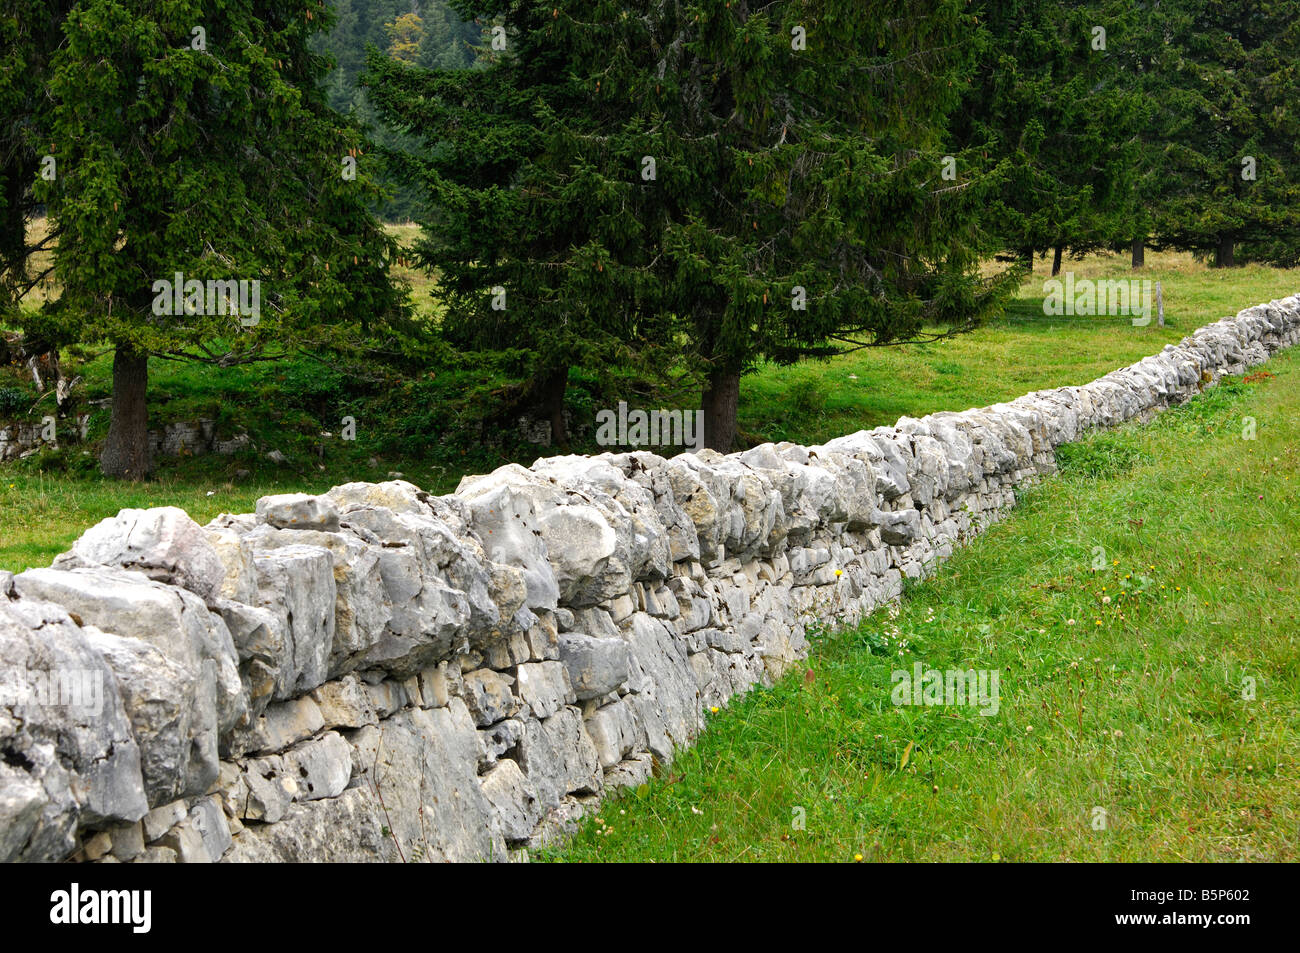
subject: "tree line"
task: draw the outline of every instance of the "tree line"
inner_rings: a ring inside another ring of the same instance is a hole
[[[1048,2],[1037,0],[719,0],[450,2],[273,0],[231,7],[202,0],[3,0],[0,154],[0,300],[5,322],[52,349],[85,340],[115,348],[112,420],[100,463],[111,476],[146,475],[149,357],[223,364],[268,359],[298,347],[414,366],[477,365],[503,377],[502,413],[530,407],[549,418],[554,444],[566,446],[565,393],[573,370],[629,367],[674,389],[697,387],[708,447],[733,448],[740,379],[757,366],[962,334],[1002,307],[1036,259],[1124,249],[1138,268],[1146,248],[1192,249],[1223,268],[1248,260],[1293,266],[1300,255],[1296,95],[1300,92],[1300,0],[1260,3],[1195,0]],[[433,274],[439,318],[415,316],[392,269],[399,257]],[[375,215],[397,195],[422,232],[413,249],[398,249]],[[50,255],[59,293],[37,311],[17,304]],[[229,301],[232,281],[258,282],[263,294],[256,321]],[[29,224],[44,210],[49,228],[35,241]]]

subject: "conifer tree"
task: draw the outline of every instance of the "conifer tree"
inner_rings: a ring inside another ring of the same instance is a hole
[[[386,271],[391,244],[365,209],[369,188],[359,134],[328,108],[319,85],[327,63],[308,48],[312,37],[329,22],[327,10],[316,0],[263,0],[238,6],[204,0],[80,0],[64,24],[64,42],[50,64],[46,129],[60,159],[57,178],[40,189],[59,232],[57,275],[63,291],[49,319],[66,336],[111,343],[114,349],[112,417],[100,464],[106,474],[139,479],[150,471],[146,393],[150,355],[227,364],[301,346],[348,347],[398,309]],[[184,284],[171,302],[169,286]]]
[[[679,360],[703,381],[706,443],[723,451],[733,447],[740,377],[763,361],[788,362],[841,350],[931,338],[971,328],[1007,292],[1008,281],[979,279],[972,221],[978,190],[971,176],[946,179],[942,135],[967,68],[961,37],[972,27],[958,0],[845,2],[826,0],[764,4],[723,0],[584,4],[516,0],[457,4],[458,13],[490,24],[499,45],[482,71],[421,73],[376,56],[371,59],[373,94],[384,118],[425,139],[425,150],[405,163],[428,195],[424,262],[439,269],[452,325],[460,321],[478,346],[521,347],[533,355],[536,381],[561,393],[568,366],[598,360],[619,342],[635,349],[655,340],[680,346]],[[494,289],[521,306],[490,311]]]
[[[1214,266],[1233,266],[1238,247],[1254,258],[1293,264],[1300,249],[1300,126],[1295,106],[1300,99],[1300,3],[1290,0],[1262,5],[1210,0],[1172,0],[1171,29],[1166,41],[1176,49],[1159,81],[1166,92],[1157,119],[1160,138],[1167,143],[1162,171],[1166,188],[1156,229],[1161,243],[1213,256]]]

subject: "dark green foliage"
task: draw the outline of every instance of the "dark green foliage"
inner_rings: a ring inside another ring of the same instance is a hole
[[[1179,55],[1166,58],[1158,81],[1163,107],[1157,114],[1156,128],[1165,145],[1160,166],[1165,186],[1155,230],[1163,244],[1214,255],[1218,265],[1233,265],[1237,246],[1247,259],[1292,263],[1300,250],[1300,120],[1295,107],[1300,98],[1300,4],[1292,0],[1259,4],[1210,0],[1177,0],[1172,13],[1162,9],[1166,41]]]
[[[997,190],[984,215],[993,250],[1010,250],[1026,261],[1027,255],[1065,246],[1079,254],[1133,238],[1138,208],[1139,135],[1152,112],[1122,54],[1134,20],[1140,20],[1124,2],[1043,3],[1038,0],[990,0],[970,5],[979,28],[973,32],[977,66],[952,126],[953,141],[991,180]]]
[[[61,156],[58,178],[37,188],[59,233],[57,272],[63,291],[43,326],[70,340],[107,340],[118,349],[119,374],[109,448],[134,448],[129,466],[104,465],[137,476],[147,465],[138,454],[143,435],[143,359],[148,354],[226,362],[251,359],[298,344],[334,349],[355,347],[398,311],[398,296],[386,273],[392,245],[365,209],[373,190],[362,163],[355,178],[344,176],[344,156],[361,152],[361,136],[329,109],[319,83],[327,63],[308,48],[310,38],[328,22],[325,8],[309,0],[274,0],[245,7],[170,1],[126,6],[107,0],[81,0],[63,25],[65,41],[52,60],[45,84],[49,107],[41,122]],[[186,280],[260,281],[261,313],[255,326],[230,313],[158,314],[159,283],[178,273]],[[123,381],[134,382],[131,394],[122,394]]]
[[[569,367],[669,351],[673,364],[703,379],[709,444],[727,448],[734,430],[735,381],[763,359],[785,362],[850,346],[875,346],[967,329],[1004,297],[1008,283],[979,279],[972,218],[979,191],[969,182],[951,188],[939,179],[942,127],[966,63],[959,37],[968,28],[959,3],[937,0],[918,15],[914,4],[806,2],[759,9],[718,0],[680,5],[597,3],[578,10],[532,0],[459,6],[501,31],[483,70],[429,72],[372,54],[370,96],[385,119],[424,142],[421,152],[399,159],[403,173],[428,197],[420,261],[440,270],[440,293],[450,309],[445,331],[460,348],[491,349],[503,360],[527,358],[532,391],[563,379]],[[506,308],[493,309],[493,289],[504,289]],[[792,40],[797,28],[807,35],[806,47]]]

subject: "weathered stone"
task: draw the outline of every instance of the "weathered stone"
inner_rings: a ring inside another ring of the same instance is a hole
[[[280,624],[266,634],[279,640],[265,648],[274,674],[273,699],[284,700],[315,688],[327,679],[335,632],[335,610],[337,593],[331,552],[316,546],[289,545],[254,551],[254,568],[257,581],[259,604],[277,617]]]
[[[298,800],[308,800],[335,797],[347,787],[352,772],[352,749],[340,735],[332,731],[310,740],[299,744],[285,752],[282,759],[286,773],[296,781],[298,788]]]
[[[111,854],[120,861],[126,862],[134,859],[144,852],[145,848],[143,826],[140,821],[133,824],[114,827],[108,832],[111,840]]]
[[[322,718],[324,728],[355,728],[377,723],[378,717],[364,687],[355,675],[348,675],[338,680],[326,682],[312,691],[311,697],[316,703]]]
[[[560,655],[577,699],[584,700],[601,697],[618,688],[627,681],[629,668],[629,651],[627,643],[617,638],[600,639],[577,633],[565,633],[560,636]]]
[[[372,790],[358,787],[346,790],[337,798],[308,802],[294,806],[290,815],[277,823],[248,827],[234,838],[232,847],[222,860],[233,863],[321,863],[397,862],[401,859],[392,836],[385,831],[384,814]]]
[[[482,790],[493,808],[496,826],[508,844],[526,841],[532,834],[543,813],[541,804],[532,786],[513,760],[504,759],[481,777]]]
[[[143,833],[146,841],[151,843],[157,840],[172,827],[180,822],[188,814],[188,804],[183,800],[179,800],[155,808],[147,813],[142,820]]]
[[[558,711],[566,704],[575,700],[574,691],[570,685],[565,665],[558,661],[520,664],[515,668],[515,690],[522,702],[529,706],[533,715],[539,719],[549,717]]]
[[[463,679],[464,689],[464,699],[477,725],[486,726],[515,714],[519,706],[511,690],[513,679],[490,669],[479,669],[465,674]]]
[[[217,734],[228,732],[248,711],[248,693],[240,681],[234,642],[221,617],[210,612],[202,599],[189,591],[150,580],[141,573],[108,568],[87,568],[70,570],[31,569],[14,578],[14,589],[24,597],[58,602],[81,622],[115,635],[140,639],[153,645],[169,659],[188,670],[199,683],[195,696],[200,704],[215,706]]]
[[[567,707],[543,721],[527,720],[519,749],[519,764],[536,790],[542,806],[548,810],[557,807],[565,796],[572,793],[594,794],[601,790],[602,784],[598,753],[577,709]]]
[[[478,732],[484,749],[480,761],[480,769],[486,769],[515,749],[524,735],[524,723],[517,719],[506,719]]]
[[[75,848],[78,826],[139,820],[147,810],[140,756],[112,671],[66,611],[56,606],[30,599],[14,602],[0,595],[0,750],[0,863],[15,860],[60,861]]]
[[[920,536],[920,517],[917,510],[910,508],[894,512],[882,511],[879,516],[880,530],[882,539],[887,545],[902,546],[909,545]]]
[[[193,671],[167,658],[161,651],[143,640],[106,634],[89,625],[84,630],[89,642],[110,665],[141,754],[141,768],[148,804],[163,804],[184,796],[203,794],[215,775],[212,770],[218,756],[218,740],[214,706],[200,695],[201,683]]]
[[[339,528],[339,514],[337,508],[329,498],[298,493],[267,496],[259,499],[256,504],[256,514],[259,519],[277,528],[290,529],[334,531]]]
[[[318,705],[311,697],[304,696],[288,702],[269,706],[264,714],[244,733],[239,734],[233,746],[238,753],[268,751],[281,751],[325,727],[325,719]]]
[[[282,819],[299,793],[299,787],[293,775],[286,774],[282,758],[276,754],[265,758],[248,760],[242,780],[245,793],[237,807],[236,816],[249,820],[275,823]]]
[[[620,700],[597,709],[584,723],[594,745],[602,768],[609,768],[615,765],[639,746],[645,744],[645,731],[637,722],[635,714],[629,705]]]
[[[492,823],[493,810],[482,790],[476,772],[480,748],[473,720],[461,699],[452,699],[445,709],[404,709],[378,727],[363,727],[351,740],[358,752],[356,762],[364,767],[362,782],[373,790],[376,786],[382,794],[392,834],[407,859],[419,848],[422,859],[460,861],[491,859],[505,860],[505,842]]]
[[[110,567],[137,570],[152,579],[184,588],[209,601],[219,593],[225,578],[225,566],[203,529],[182,510],[175,507],[159,507],[147,510],[123,509],[114,517],[107,518],[85,532],[69,552],[57,557],[53,564],[55,568]]]

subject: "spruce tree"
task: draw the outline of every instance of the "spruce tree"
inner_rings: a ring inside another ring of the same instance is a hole
[[[999,185],[983,216],[999,247],[1014,252],[1030,269],[1035,253],[1054,250],[1053,273],[1059,270],[1065,248],[1080,254],[1132,237],[1139,158],[1139,135],[1147,116],[1143,100],[1125,74],[1120,42],[1130,33],[1130,15],[1124,4],[1103,0],[1065,4],[1040,0],[982,0],[971,7],[979,27],[971,39],[977,50],[975,76],[953,122],[954,144],[988,157],[987,175]]]
[[[369,195],[360,136],[327,107],[319,84],[327,63],[308,48],[311,38],[329,22],[324,6],[313,0],[267,0],[234,6],[202,0],[80,0],[64,25],[65,41],[54,57],[47,89],[49,134],[60,158],[58,177],[42,189],[59,232],[57,272],[63,291],[50,319],[65,334],[114,346],[112,419],[100,462],[105,474],[139,479],[150,471],[146,393],[150,355],[226,364],[278,354],[299,345],[348,347],[397,309],[396,293],[385,276],[391,244],[364,208]],[[182,309],[169,308],[165,284],[184,282]],[[208,282],[242,282],[240,308],[232,301],[234,285],[213,285],[217,294],[203,294]]]
[[[968,66],[961,39],[973,26],[958,0],[856,3],[821,0],[767,4],[715,0],[675,3],[561,2],[459,3],[461,16],[477,16],[500,42],[482,71],[420,73],[380,57],[371,58],[373,94],[383,117],[425,140],[424,152],[406,159],[408,173],[423,183],[429,209],[422,260],[438,268],[450,325],[481,347],[516,347],[532,355],[535,384],[561,395],[568,366],[600,360],[621,344],[636,350],[655,342],[679,349],[677,361],[700,376],[707,445],[726,451],[734,444],[739,379],[758,364],[931,338],[971,328],[1006,293],[1009,281],[979,279],[972,219],[979,189],[970,174],[946,178],[942,135]],[[491,310],[494,288],[519,305]]]
[[[1233,266],[1239,246],[1251,257],[1291,264],[1300,248],[1300,127],[1295,108],[1300,96],[1300,3],[1290,0],[1262,5],[1208,0],[1172,0],[1174,30],[1168,39],[1178,52],[1162,81],[1169,91],[1158,118],[1163,139],[1168,142],[1163,171],[1167,187],[1156,228],[1162,243],[1212,256],[1214,266]]]

